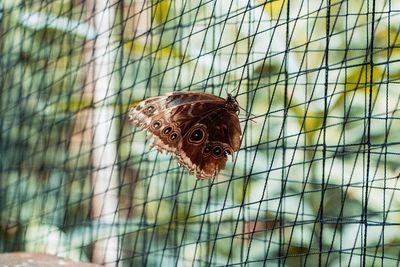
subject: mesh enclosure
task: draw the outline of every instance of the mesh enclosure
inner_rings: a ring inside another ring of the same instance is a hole
[[[400,66],[400,3],[396,1],[318,1],[287,0],[257,1],[148,0],[144,1],[78,0],[38,1],[4,0],[0,2],[0,252],[17,251],[45,252],[77,260],[116,266],[396,266],[400,258],[400,212],[399,167],[400,119],[398,114]],[[145,132],[131,126],[126,116],[128,109],[147,97],[161,95],[174,91],[202,91],[225,97],[232,92],[242,109],[239,115],[242,129],[241,148],[216,178],[200,181],[179,166],[176,158],[148,149],[151,142]]]

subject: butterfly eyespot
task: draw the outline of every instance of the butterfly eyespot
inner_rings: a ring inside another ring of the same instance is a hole
[[[172,131],[172,127],[166,127],[163,131],[164,134],[168,134]]]
[[[202,140],[204,136],[204,134],[203,130],[199,129],[197,129],[193,131],[190,137],[190,140],[193,142],[198,142]]]
[[[149,112],[151,112],[155,109],[154,106],[150,105],[152,106],[150,106],[145,109]]]
[[[153,123],[153,126],[155,129],[159,129],[161,126],[161,122],[157,121]]]
[[[210,145],[208,145],[204,148],[203,153],[206,154],[207,154],[211,152],[212,148]]]
[[[138,111],[140,111],[142,108],[142,106],[140,105],[138,105],[134,108]]]
[[[220,147],[216,147],[213,149],[213,153],[215,156],[219,156],[222,152],[221,148]]]
[[[176,134],[175,132],[171,134],[170,137],[171,140],[174,140],[178,137],[177,132]]]

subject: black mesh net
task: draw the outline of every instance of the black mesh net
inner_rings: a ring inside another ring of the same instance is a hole
[[[397,113],[400,99],[399,81],[400,75],[400,4],[396,1],[306,1],[298,0],[252,1],[152,0],[144,1],[78,0],[38,1],[4,0],[0,2],[0,252],[21,251],[44,252],[82,261],[91,261],[112,266],[397,266],[400,256],[398,182],[400,118]],[[147,97],[161,95],[175,91],[203,91],[224,97],[231,91],[243,110],[239,114],[242,129],[241,148],[215,179],[199,181],[179,166],[176,158],[150,150],[148,135],[130,124],[126,115],[129,108]]]

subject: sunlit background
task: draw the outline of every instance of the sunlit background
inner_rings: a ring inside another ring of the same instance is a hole
[[[0,252],[20,251],[43,252],[82,261],[90,261],[111,266],[396,266],[400,258],[400,190],[399,186],[400,117],[398,112],[400,97],[400,1],[277,0],[273,1],[217,0],[149,0],[145,1],[77,0],[39,1],[2,0],[0,7]],[[196,181],[171,156],[151,151],[146,133],[131,126],[126,117],[128,108],[145,98],[164,94],[172,91],[203,91],[224,97],[231,91],[243,109],[240,114],[242,133],[241,149],[215,180]]]

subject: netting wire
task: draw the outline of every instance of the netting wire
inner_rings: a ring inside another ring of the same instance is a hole
[[[391,1],[307,1],[301,0],[255,1],[204,1],[200,0],[120,1],[19,1],[3,0],[0,11],[0,117],[0,252],[33,251],[59,255],[81,261],[91,261],[112,266],[398,266],[400,257],[398,184],[399,162],[398,121],[400,62],[400,5]],[[226,92],[233,92],[243,110],[240,114],[242,132],[241,149],[216,179],[198,181],[177,164],[171,156],[151,151],[146,133],[130,125],[125,114],[129,108],[147,97],[166,94],[173,91],[203,91],[226,97]]]

